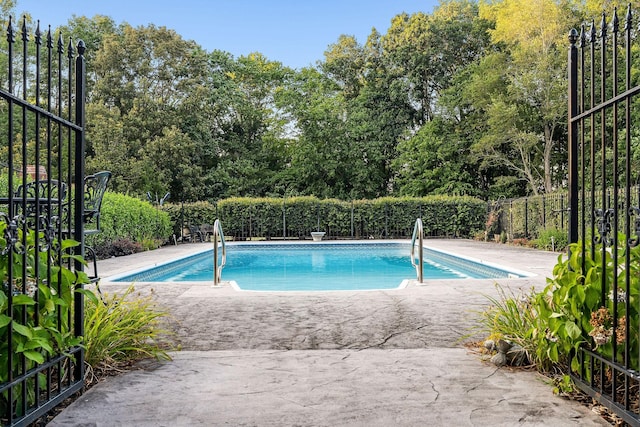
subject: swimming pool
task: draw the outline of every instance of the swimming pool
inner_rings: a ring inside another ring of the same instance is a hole
[[[416,273],[410,262],[410,242],[376,243],[304,243],[227,244],[227,263],[223,270],[222,277],[224,281],[232,281],[242,290],[285,291],[394,289],[406,285],[407,281],[416,278]],[[111,280],[118,282],[213,282],[213,260],[212,249],[189,257]],[[516,273],[435,250],[424,248],[424,280],[441,279],[485,278],[518,277]]]

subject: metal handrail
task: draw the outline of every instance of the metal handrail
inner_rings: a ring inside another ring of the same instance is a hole
[[[222,270],[226,263],[226,245],[224,235],[220,221],[217,218],[214,223],[213,230],[213,250],[214,254],[213,259],[214,286],[218,286],[221,281],[221,274]],[[222,257],[220,265],[218,265],[218,239],[220,239],[222,251]]]
[[[411,248],[411,260],[412,266],[416,268],[417,276],[419,283],[423,283],[423,239],[424,235],[423,228],[423,224],[421,218],[417,218],[416,220],[412,237]],[[416,239],[418,239],[418,262],[416,265],[415,258],[415,253]]]

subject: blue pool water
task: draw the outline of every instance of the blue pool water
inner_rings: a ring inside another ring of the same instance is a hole
[[[269,244],[227,244],[227,262],[222,272],[222,281],[234,281],[243,290],[285,291],[391,289],[398,288],[404,280],[416,278],[416,272],[410,261],[410,243],[306,244]],[[213,281],[213,259],[212,250],[115,280],[119,282],[143,281],[148,282],[176,282]],[[429,249],[424,249],[424,279],[496,278],[514,276],[510,272]]]

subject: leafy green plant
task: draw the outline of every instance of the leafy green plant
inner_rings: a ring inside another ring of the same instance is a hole
[[[561,254],[558,258],[558,262],[554,268],[553,275],[544,291],[537,295],[536,304],[539,315],[538,329],[536,334],[539,344],[538,357],[547,357],[551,362],[568,364],[570,354],[582,345],[589,345],[591,341],[589,333],[593,328],[590,322],[592,313],[596,312],[601,306],[601,280],[602,274],[611,274],[606,266],[603,271],[600,251],[583,253],[580,244],[571,244],[570,249],[570,255],[565,260]],[[573,358],[571,369],[578,370],[578,361]],[[582,269],[583,262],[586,268]]]
[[[639,317],[640,247],[631,248],[627,254],[625,235],[619,235],[620,246],[614,251],[603,251],[600,245],[592,252],[589,246],[583,251],[581,243],[569,245],[569,256],[559,255],[552,277],[547,279],[547,285],[543,291],[530,295],[523,304],[521,299],[499,290],[499,298],[488,298],[492,306],[484,312],[481,322],[487,335],[499,335],[522,346],[527,352],[531,361],[543,372],[556,367],[563,371],[579,369],[579,360],[570,356],[583,345],[597,352],[603,357],[620,361],[625,360],[625,346],[620,344],[627,340],[629,366],[637,366],[639,357]],[[614,274],[618,276],[617,283],[625,283],[629,277],[628,289],[608,290],[603,301],[602,283],[614,283]],[[615,264],[612,256],[615,252],[619,258]],[[628,256],[630,261],[627,265],[624,261]],[[619,319],[612,318],[615,311]],[[629,266],[629,272],[624,269],[625,265]]]
[[[152,295],[146,296],[133,295],[135,290],[132,284],[125,292],[119,294],[106,295],[103,301],[94,296],[87,299],[85,307],[85,330],[84,341],[86,362],[94,373],[98,371],[102,372],[116,370],[129,363],[144,358],[151,357],[161,360],[171,360],[164,347],[163,338],[167,337],[167,332],[160,327],[160,322],[168,313],[157,308]]]
[[[560,252],[565,250],[568,244],[568,233],[564,230],[553,228],[547,228],[539,232],[538,238],[533,241],[533,244],[536,248],[549,251],[556,251]]]
[[[153,206],[148,202],[132,197],[117,193],[107,191],[104,196],[100,218],[101,232],[86,237],[86,243],[91,246],[100,254],[109,253],[109,246],[114,242],[120,240],[128,240],[139,243],[152,239],[156,240],[167,241],[172,233],[170,218],[168,213],[164,211],[158,206]]]
[[[562,254],[558,258],[558,262],[554,268],[553,278],[547,279],[548,285],[542,292],[531,294],[523,304],[520,298],[508,296],[500,289],[500,299],[488,298],[492,306],[485,311],[482,323],[489,334],[499,333],[508,339],[519,344],[526,350],[530,360],[542,371],[548,371],[555,364],[568,365],[571,352],[578,349],[582,345],[589,342],[588,332],[591,328],[589,322],[592,311],[597,310],[600,293],[599,286],[599,272],[592,270],[599,268],[591,260],[587,260],[587,265],[591,272],[586,277],[581,274],[579,268],[583,256],[578,245],[573,245],[570,258],[564,260]]]
[[[144,249],[141,244],[126,238],[119,238],[104,244],[96,248],[96,253],[99,258],[103,259],[113,257],[129,255],[140,252]]]
[[[565,374],[566,375],[561,375],[554,379],[553,383],[554,385],[553,390],[554,394],[559,395],[566,395],[574,393],[576,390],[575,386],[569,375]]]
[[[8,223],[0,222],[0,253],[0,338],[0,384],[6,384],[11,378],[40,364],[45,362],[46,358],[66,351],[81,344],[81,337],[76,337],[69,322],[72,307],[74,291],[80,289],[82,284],[90,283],[87,275],[80,271],[72,271],[62,265],[65,258],[84,262],[80,257],[73,255],[63,255],[62,259],[48,260],[52,252],[40,250],[39,244],[43,239],[42,233],[38,236],[31,230],[24,231],[19,228],[17,234],[18,250],[24,255],[9,256],[12,249],[7,247],[5,231]],[[9,392],[5,390],[0,397],[0,411],[5,415],[10,407],[22,413],[24,405],[30,406],[35,400],[36,387],[27,387],[25,402],[19,392],[23,386],[19,385],[14,388],[11,401],[9,401]],[[59,242],[63,254],[79,244],[75,241],[65,240]],[[34,379],[39,384],[44,384],[43,372]]]

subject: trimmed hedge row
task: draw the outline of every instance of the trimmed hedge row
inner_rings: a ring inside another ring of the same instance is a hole
[[[175,226],[173,230],[179,230],[182,223],[191,225],[212,224],[217,217],[221,220],[225,234],[238,239],[257,238],[309,238],[312,231],[324,231],[331,238],[411,238],[416,218],[422,217],[426,236],[469,237],[484,229],[487,213],[487,202],[471,197],[429,196],[420,198],[394,198],[388,197],[372,200],[341,201],[334,199],[321,200],[315,197],[267,198],[231,198],[219,201],[217,205],[202,202],[179,205],[166,205],[162,208],[170,215]]]
[[[100,217],[100,224],[102,232],[94,235],[87,236],[86,241],[100,253],[109,253],[103,249],[125,240],[139,244],[142,249],[155,249],[171,236],[171,220],[167,213],[153,206],[149,203],[136,198],[117,193],[107,191],[104,195]]]
[[[205,224],[213,225],[217,216],[217,206],[208,202],[200,201],[202,202],[194,202],[179,204],[166,204],[161,208],[169,215],[173,230],[173,234],[177,237],[181,235],[181,231],[183,227],[187,227],[191,225],[196,226],[201,226]]]

